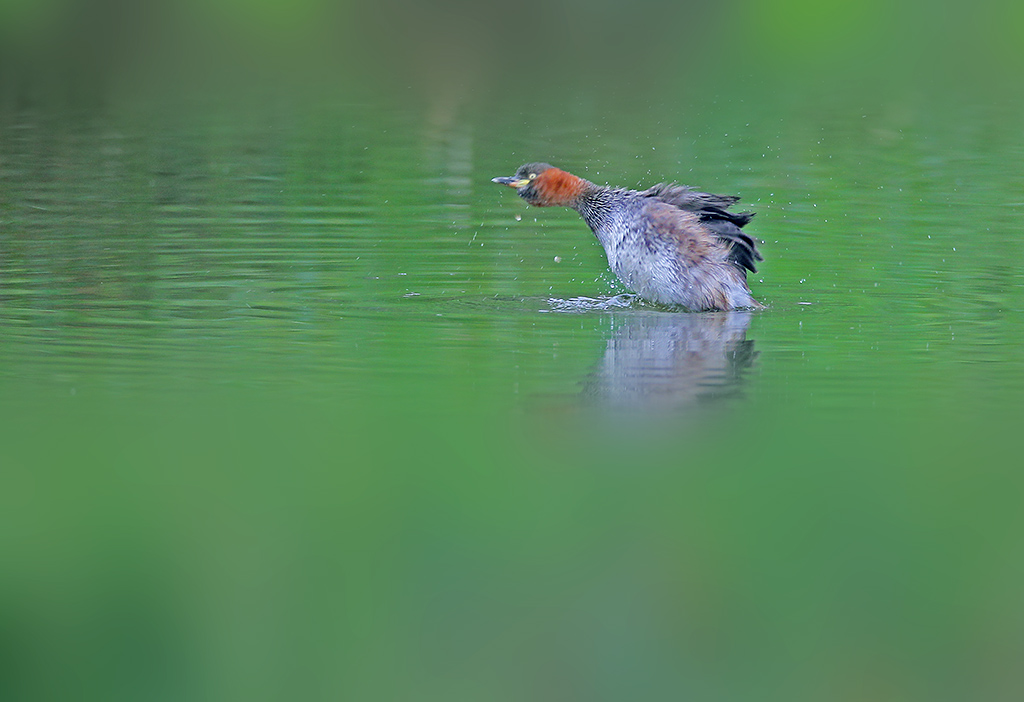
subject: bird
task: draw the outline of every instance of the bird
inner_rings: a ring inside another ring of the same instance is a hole
[[[512,177],[493,177],[492,182],[511,187],[531,206],[564,206],[578,211],[604,249],[610,268],[628,289],[654,304],[694,311],[707,311],[764,308],[753,297],[746,280],[746,272],[756,272],[756,263],[763,260],[755,239],[741,230],[755,214],[728,209],[740,199],[736,196],[714,195],[673,183],[660,183],[642,191],[598,185],[546,163],[536,162],[522,165]]]

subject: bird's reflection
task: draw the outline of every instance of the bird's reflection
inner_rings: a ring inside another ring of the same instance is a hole
[[[613,327],[600,365],[586,380],[583,396],[592,402],[613,409],[671,410],[689,407],[706,400],[738,394],[745,371],[752,366],[757,356],[753,341],[745,338],[751,319],[750,312],[731,312],[692,314],[633,311],[611,315]]]

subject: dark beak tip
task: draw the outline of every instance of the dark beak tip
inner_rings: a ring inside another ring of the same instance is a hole
[[[493,183],[505,185],[509,185],[513,182],[514,178],[510,177],[496,177],[491,179]]]

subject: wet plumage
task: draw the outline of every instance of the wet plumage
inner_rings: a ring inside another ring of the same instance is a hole
[[[513,177],[493,178],[494,182],[514,187],[522,198],[535,206],[564,206],[578,211],[604,248],[611,268],[627,287],[645,299],[661,304],[676,305],[695,311],[762,307],[752,296],[746,281],[746,272],[756,272],[756,263],[762,259],[754,238],[741,231],[754,215],[729,211],[739,198],[705,193],[675,184],[660,184],[643,191],[600,186],[544,163],[531,163],[521,167]]]

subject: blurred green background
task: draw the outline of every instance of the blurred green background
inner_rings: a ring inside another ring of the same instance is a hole
[[[1020,700],[1024,690],[1018,662],[1024,649],[1024,487],[1017,439],[1024,385],[1021,213],[1024,209],[1024,12],[1019,4],[742,2],[690,4],[559,1],[542,3],[254,1],[1,0],[0,5],[0,699],[707,700]],[[489,179],[543,159],[598,182],[637,188],[668,179],[743,197],[766,259],[750,286],[769,308],[756,314],[677,314],[615,301],[621,292],[598,245],[574,212],[533,210]]]

